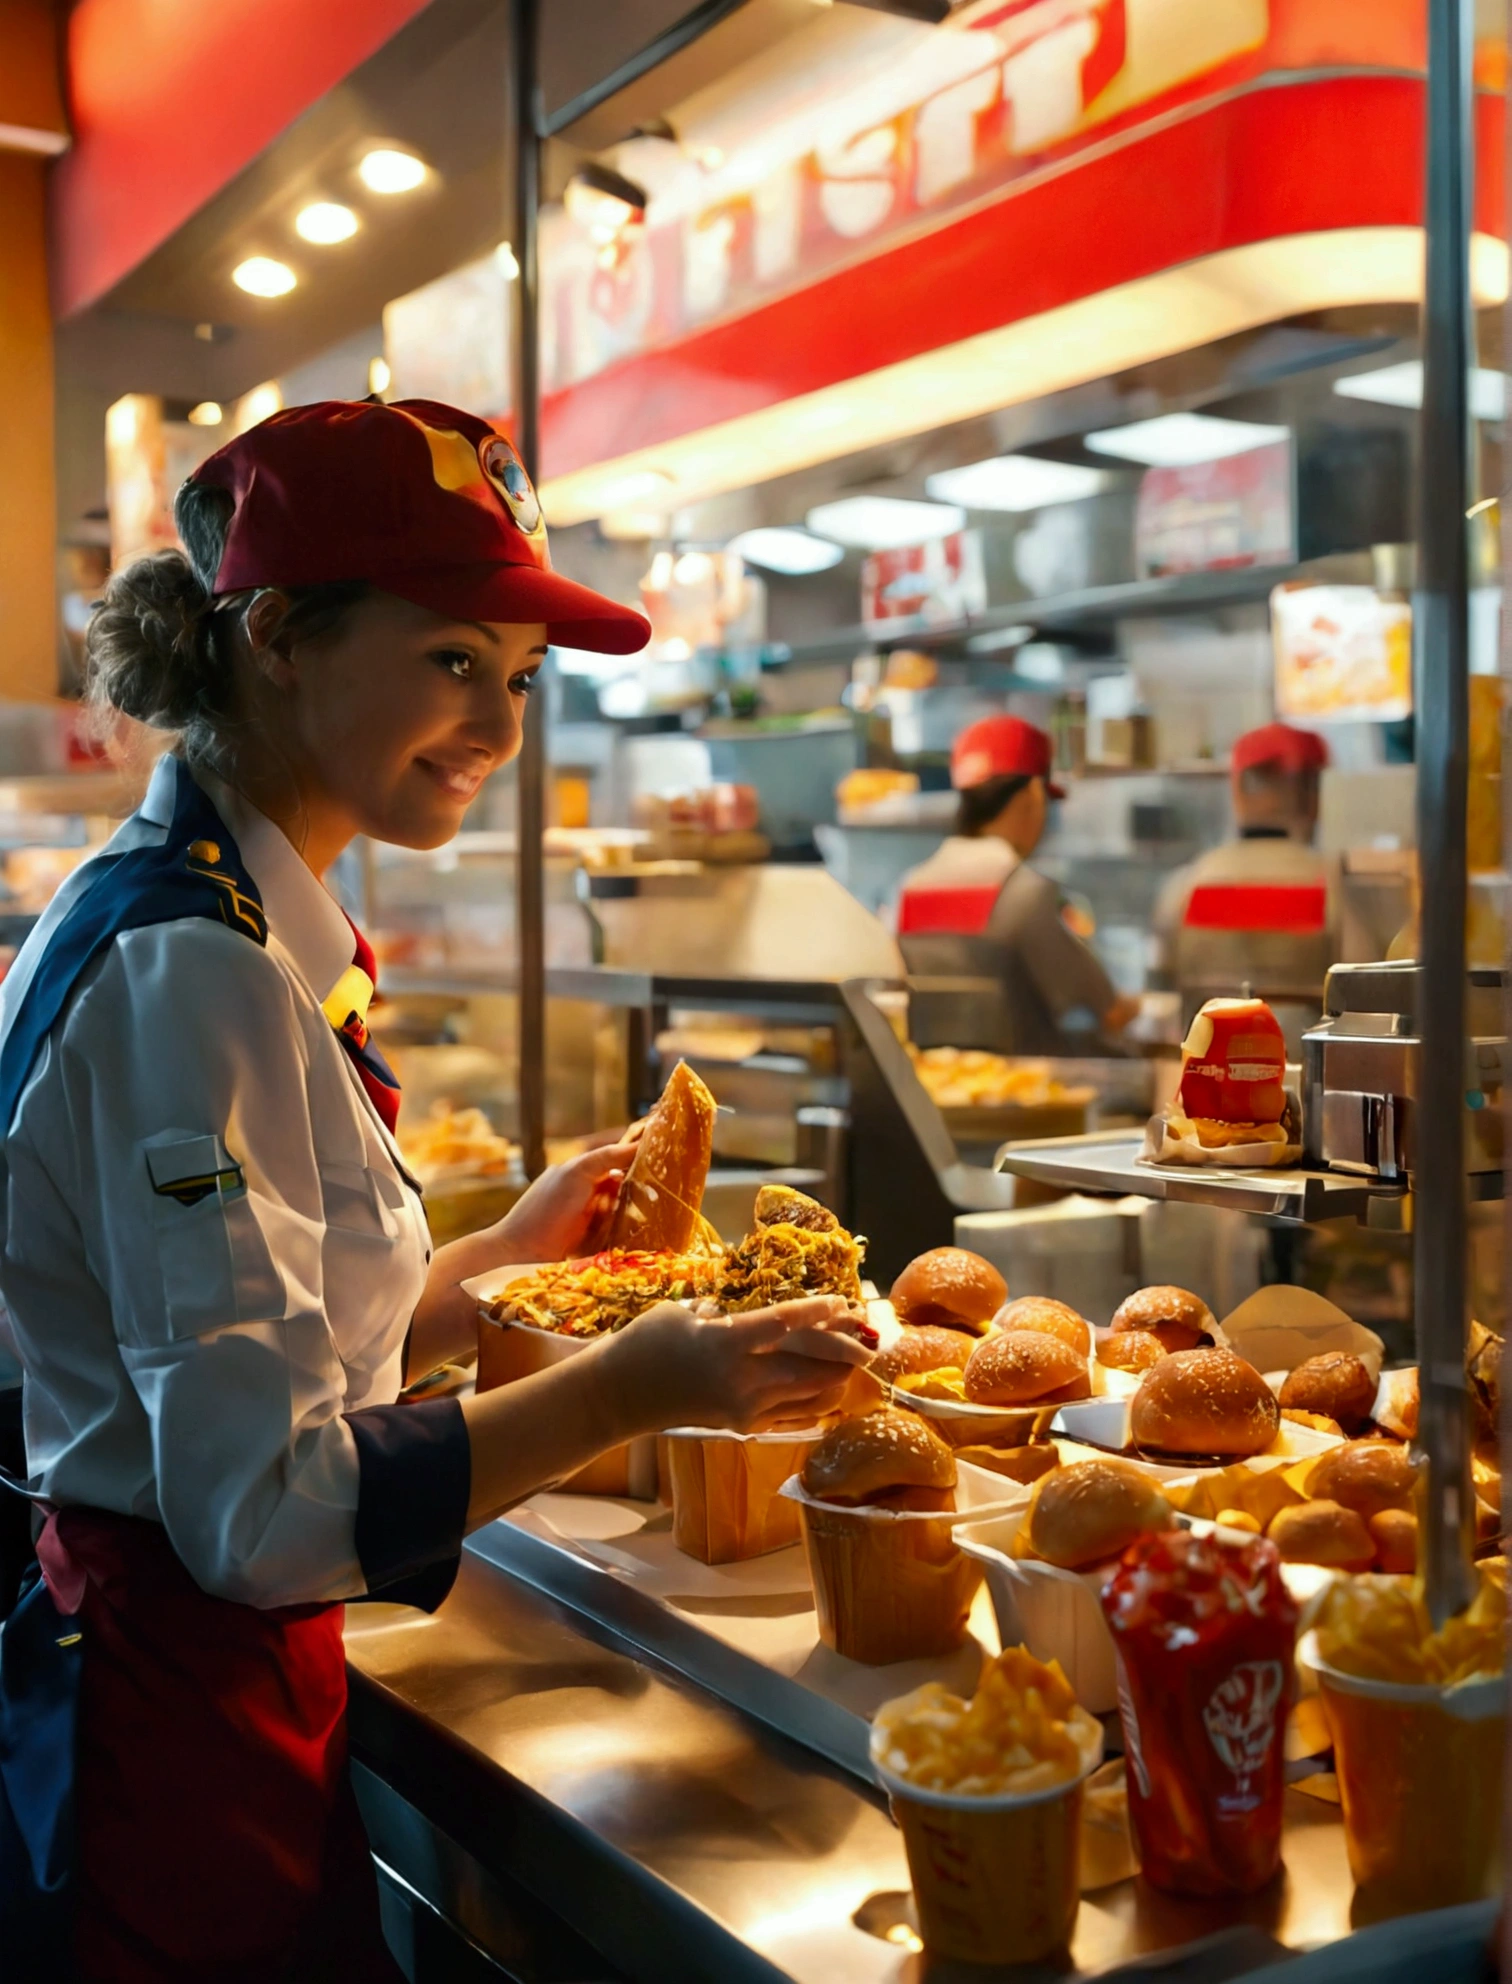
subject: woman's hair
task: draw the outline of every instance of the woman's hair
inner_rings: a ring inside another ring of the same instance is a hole
[[[211,597],[235,504],[230,491],[189,480],[180,487],[175,503],[175,523],[185,550],[169,550],[142,557],[111,577],[86,631],[86,698],[100,727],[108,730],[111,713],[118,712],[176,737],[186,759],[222,770],[243,712],[239,711],[234,662],[236,631],[255,592]],[[278,630],[280,638],[310,639],[332,631],[352,606],[371,589],[365,581],[339,581],[282,589],[290,603]]]
[[[1011,802],[1031,781],[1031,775],[1014,774],[992,778],[959,792],[955,832],[959,836],[980,838]]]

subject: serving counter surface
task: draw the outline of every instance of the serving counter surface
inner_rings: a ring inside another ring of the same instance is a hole
[[[592,1942],[620,1975],[645,1980],[794,1980],[794,1984],[919,1984],[938,1973],[909,1950],[905,1854],[882,1800],[837,1768],[614,1642],[613,1636],[467,1550],[454,1594],[435,1618],[377,1604],[348,1611],[353,1757],[483,1869],[497,1868]],[[1291,1790],[1287,1795],[1286,1875],[1274,1890],[1243,1904],[1175,1902],[1131,1880],[1084,1897],[1072,1953],[1082,1973],[1108,1972],[1142,1954],[1228,1931],[1246,1947],[1183,1977],[1227,1977],[1281,1954],[1267,1938],[1298,1949],[1348,1934],[1351,1891],[1337,1809]],[[381,1837],[376,1851],[465,1929],[490,1946],[468,1879],[430,1849],[412,1866],[395,1863],[414,1833]]]

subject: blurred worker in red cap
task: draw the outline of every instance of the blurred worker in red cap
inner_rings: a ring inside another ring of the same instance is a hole
[[[998,999],[956,1000],[943,1027],[954,1043],[1009,1053],[1049,1055],[1096,1051],[1096,1034],[1121,1030],[1138,1011],[1138,1001],[1120,996],[1094,952],[1067,926],[1059,888],[1028,864],[1048,824],[1049,801],[1065,796],[1053,779],[1051,745],[1047,734],[1018,717],[1000,713],[971,724],[956,738],[951,757],[952,784],[960,796],[955,830],[928,859],[905,875],[898,903],[898,936],[910,973],[917,977],[993,979],[1001,989]]]
[[[1160,975],[1182,992],[1184,1020],[1207,998],[1236,993],[1245,982],[1277,1008],[1294,1051],[1302,1028],[1320,1014],[1323,975],[1337,957],[1337,889],[1332,863],[1312,846],[1318,820],[1320,776],[1330,760],[1327,745],[1317,734],[1274,721],[1242,735],[1231,749],[1230,774],[1236,836],[1172,875],[1156,904],[1155,919]]]

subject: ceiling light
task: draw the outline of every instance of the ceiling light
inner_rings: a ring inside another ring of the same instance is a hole
[[[368,370],[368,385],[370,394],[380,396],[388,391],[392,383],[392,370],[386,358],[378,355],[370,360]]]
[[[1108,482],[1104,470],[1025,455],[1010,455],[981,461],[928,476],[925,487],[931,497],[960,504],[968,509],[1013,512],[1031,511],[1051,504],[1078,500],[1099,492]]]
[[[1414,410],[1421,408],[1423,395],[1423,368],[1420,360],[1412,360],[1334,380],[1333,391],[1340,396]],[[1506,376],[1499,371],[1477,366],[1470,375],[1470,401],[1473,417],[1488,422],[1501,421],[1506,413]]]
[[[746,562],[776,573],[793,576],[809,575],[832,568],[844,558],[842,546],[799,528],[759,527],[745,531],[733,539],[728,547]]]
[[[568,181],[564,194],[564,205],[569,216],[601,244],[611,243],[630,224],[643,218],[648,196],[641,184],[599,162],[590,160],[576,170]]]
[[[189,412],[187,417],[190,422],[198,426],[218,426],[223,421],[223,410],[220,404],[214,401],[206,400],[195,405]]]
[[[1236,455],[1288,437],[1289,428],[1186,412],[1159,417],[1085,435],[1085,446],[1092,451],[1153,466],[1190,466]]]
[[[499,244],[493,253],[496,266],[506,281],[516,280],[520,273],[518,260],[510,242],[504,241]]]
[[[857,496],[821,505],[809,511],[805,521],[810,530],[839,544],[866,549],[878,549],[910,546],[951,534],[965,525],[965,510],[955,505],[877,496]]]
[[[287,294],[296,286],[297,278],[293,270],[283,263],[268,257],[254,256],[242,262],[233,270],[232,278],[236,285],[248,294],[264,298],[274,298]]]
[[[262,384],[248,392],[236,405],[236,423],[238,432],[243,432],[280,411],[283,405],[281,389],[276,381]]]
[[[295,229],[302,239],[317,245],[331,245],[349,239],[358,231],[359,221],[357,214],[348,206],[333,202],[315,202],[301,209],[295,219]]]
[[[666,513],[658,510],[630,507],[609,512],[599,519],[599,528],[602,536],[612,541],[645,542],[668,535],[669,519]]]
[[[424,162],[412,153],[390,148],[381,148],[367,152],[358,166],[359,175],[369,190],[382,195],[398,194],[413,190],[422,184],[427,175],[427,168]]]

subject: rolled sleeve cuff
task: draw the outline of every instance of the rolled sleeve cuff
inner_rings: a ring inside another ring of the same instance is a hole
[[[365,1408],[344,1416],[356,1446],[359,1470],[359,1494],[355,1520],[355,1549],[370,1598],[408,1604],[433,1612],[449,1592],[459,1564],[471,1491],[470,1443],[462,1408],[454,1397]]]

